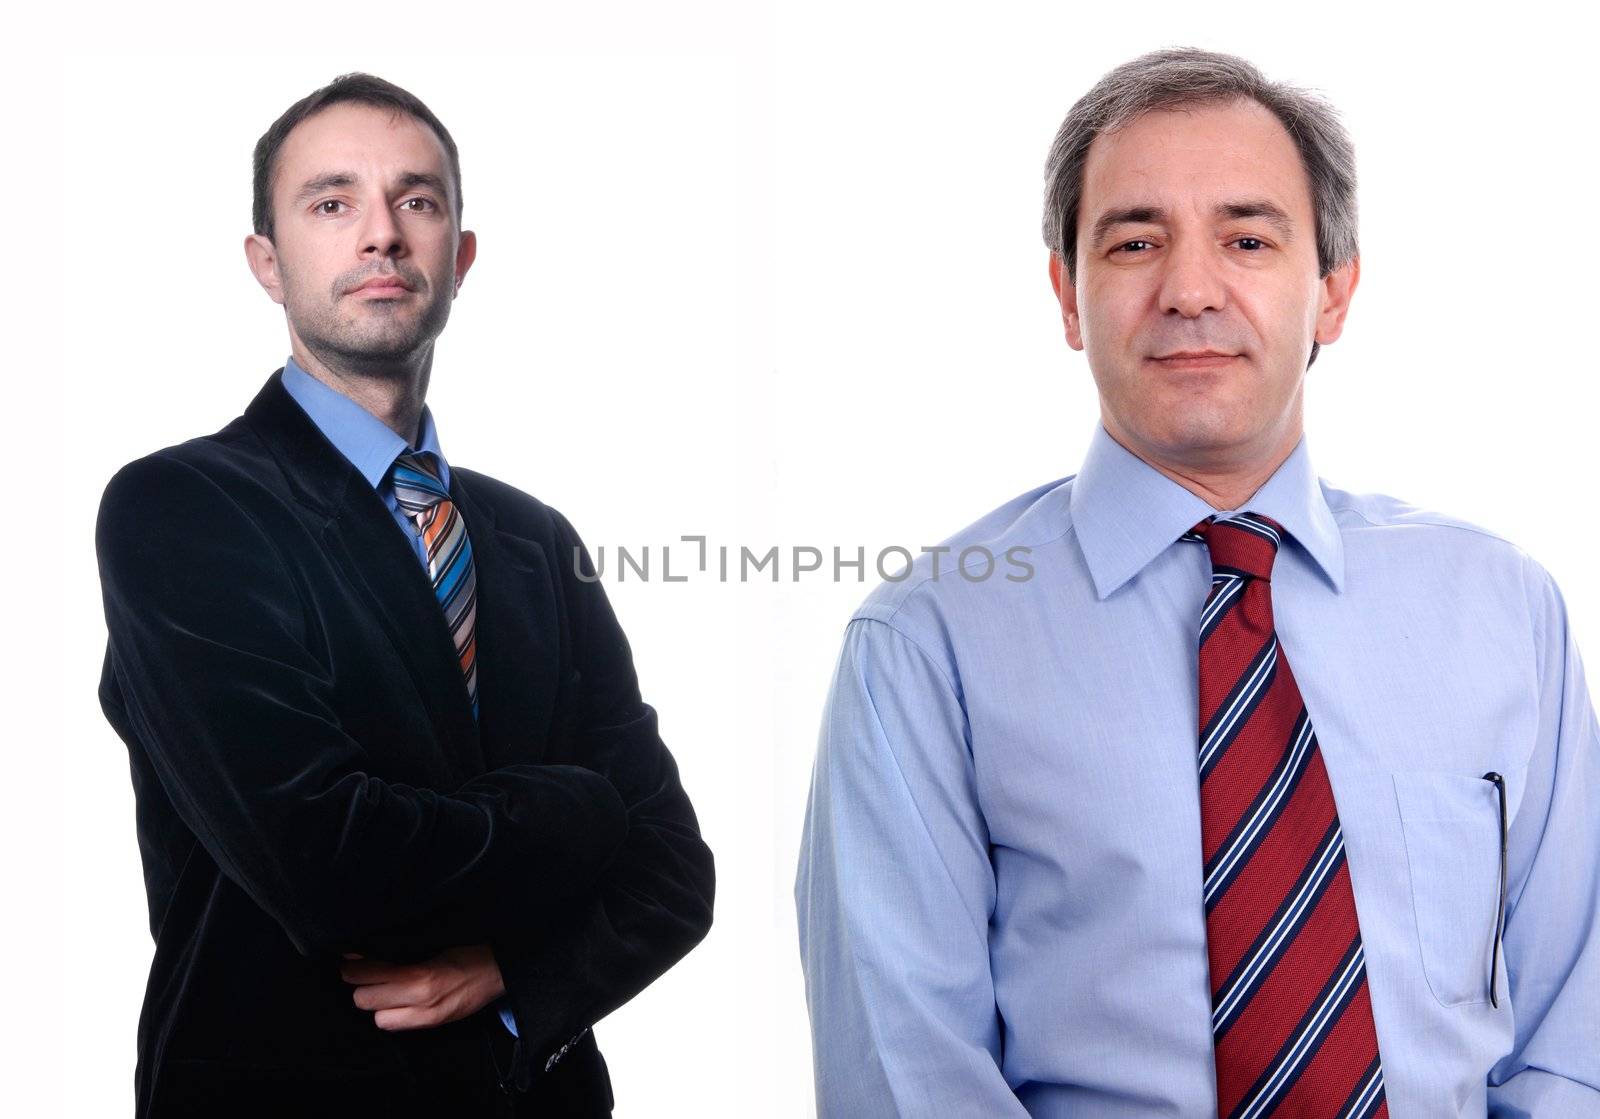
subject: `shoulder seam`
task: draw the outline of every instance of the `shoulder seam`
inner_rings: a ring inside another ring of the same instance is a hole
[[[872,618],[868,615],[861,615],[858,608],[857,613],[852,615],[852,621],[856,617],[867,617],[873,620],[889,620],[897,616],[915,595],[922,591],[929,583],[936,582],[938,577],[930,573],[924,576],[914,584],[908,587],[885,619]],[[1012,545],[1012,547],[1026,547],[1030,549],[1054,544],[1064,539],[1075,531],[1075,525],[1069,520],[1067,527],[1058,534],[1032,543]],[[983,546],[987,549],[988,540],[968,544],[967,548]],[[964,564],[953,569],[952,574],[959,576],[967,568]],[[1012,549],[1008,548],[998,555],[1006,555]],[[996,555],[991,549],[990,556]]]
[[[291,570],[280,542],[252,513],[212,477],[187,460],[167,453],[170,448],[163,448],[146,457],[176,464],[202,480],[242,516],[269,545],[272,549],[279,569],[285,573]],[[298,586],[292,578],[288,581],[294,587],[297,598],[301,597]],[[306,605],[302,597],[301,606],[304,612]]]
[[[857,622],[875,622],[895,633],[914,649],[942,679],[965,716],[966,710],[963,692],[958,688],[940,663],[927,652],[922,643],[891,620],[893,616],[886,618],[858,614],[852,617],[847,624],[847,628]]]
[[[1458,530],[1500,541],[1514,548],[1518,547],[1515,543],[1499,533],[1481,526],[1476,526],[1468,523],[1435,519],[1425,516],[1408,522],[1434,527]],[[1359,517],[1371,526],[1381,528],[1402,527],[1393,523],[1374,520],[1361,510],[1348,504],[1335,507],[1330,506],[1331,513],[1349,512]]]

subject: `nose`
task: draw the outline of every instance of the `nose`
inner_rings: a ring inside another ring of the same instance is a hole
[[[1174,239],[1162,264],[1159,297],[1161,311],[1175,310],[1185,318],[1194,318],[1206,310],[1221,311],[1226,305],[1225,285],[1221,278],[1214,246],[1203,237],[1182,237]]]
[[[359,231],[361,246],[360,253],[364,258],[374,254],[380,257],[403,255],[406,247],[401,226],[387,200],[380,198],[367,204]]]

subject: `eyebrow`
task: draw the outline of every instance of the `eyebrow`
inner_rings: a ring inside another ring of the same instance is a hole
[[[1277,204],[1264,198],[1223,202],[1216,205],[1212,211],[1217,218],[1231,220],[1262,218],[1274,227],[1286,241],[1293,238],[1293,222],[1289,215]],[[1133,206],[1106,210],[1094,223],[1090,245],[1098,245],[1111,229],[1122,224],[1162,223],[1168,220],[1168,212],[1157,206],[1142,204]]]
[[[358,185],[360,177],[352,172],[334,171],[318,175],[302,184],[294,198],[294,204],[298,205],[327,190]],[[398,181],[402,189],[423,187],[431,190],[448,200],[449,193],[441,176],[426,172],[408,171],[400,175]]]

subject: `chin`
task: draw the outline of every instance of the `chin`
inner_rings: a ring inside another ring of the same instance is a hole
[[[1251,436],[1249,426],[1237,419],[1197,410],[1188,413],[1176,415],[1140,426],[1137,434],[1151,446],[1167,454],[1182,457],[1186,455],[1226,449],[1248,441]]]

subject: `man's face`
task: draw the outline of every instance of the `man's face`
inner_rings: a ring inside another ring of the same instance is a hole
[[[475,250],[473,234],[457,231],[448,155],[429,127],[409,116],[366,105],[345,103],[325,109],[296,125],[282,145],[272,188],[276,235],[272,242],[254,236],[250,240],[273,251],[251,251],[252,267],[275,301],[284,304],[292,338],[330,365],[378,373],[428,347],[444,328],[459,280],[470,266]],[[355,290],[373,277],[388,277],[407,286]]]
[[[1119,132],[1099,135],[1088,152],[1077,232],[1075,285],[1068,287],[1058,259],[1051,262],[1070,346],[1087,351],[1107,430],[1141,457],[1200,466],[1252,461],[1291,450],[1301,431],[1301,390],[1312,341],[1331,342],[1338,336],[1359,267],[1355,262],[1319,280],[1310,187],[1293,139],[1272,113],[1252,100],[1229,105],[1147,113]],[[1226,356],[1187,361],[1168,356],[1191,351],[1217,351]]]

